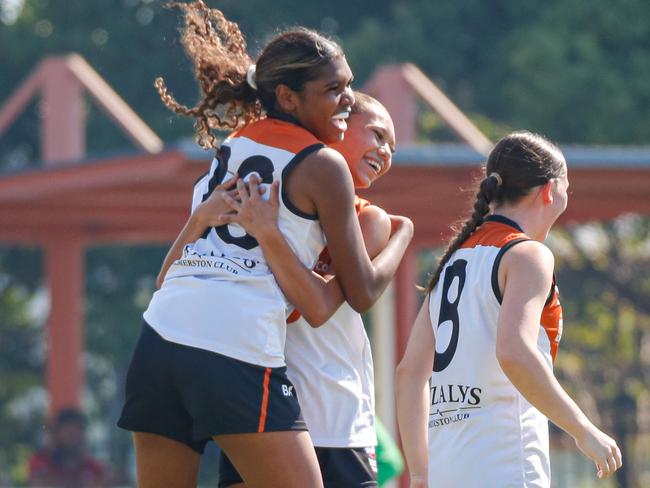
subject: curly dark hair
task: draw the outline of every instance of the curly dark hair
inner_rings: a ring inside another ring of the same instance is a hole
[[[296,91],[301,91],[305,83],[318,77],[322,68],[326,66],[335,58],[343,56],[343,52],[338,44],[315,31],[300,27],[290,29],[275,36],[266,46],[255,63],[254,88],[247,82],[247,73],[253,61],[247,52],[245,39],[237,24],[226,19],[220,10],[207,7],[203,0],[197,0],[191,3],[173,3],[168,6],[180,9],[184,15],[181,41],[186,53],[194,66],[194,73],[199,85],[201,95],[197,104],[191,108],[181,104],[172,96],[161,76],[155,80],[155,85],[164,104],[171,110],[181,115],[194,117],[197,142],[204,148],[218,147],[217,140],[211,129],[225,129],[234,130],[260,118],[264,113],[277,109],[275,96],[276,86],[283,84]]]

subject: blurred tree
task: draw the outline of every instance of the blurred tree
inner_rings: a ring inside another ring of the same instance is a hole
[[[164,107],[153,87],[154,78],[162,74],[180,102],[193,104],[198,94],[189,61],[185,60],[177,31],[181,24],[178,11],[164,8],[165,3],[148,0],[117,0],[102,2],[70,2],[66,0],[0,0],[0,64],[11,69],[3,69],[0,78],[0,105],[44,56],[79,52],[164,140],[171,141],[192,135],[191,121],[174,115]],[[303,24],[337,35],[344,26],[351,26],[357,17],[349,13],[361,14],[365,8],[362,3],[351,3],[338,0],[330,3],[331,12],[345,12],[345,15],[329,16],[309,2],[291,2],[286,0],[275,2],[272,9],[266,9],[268,3],[254,0],[249,2],[223,1],[218,4],[230,19],[240,22],[243,31],[249,36],[249,50],[253,53],[258,51],[266,39],[281,27]],[[14,166],[27,166],[38,157],[38,104],[33,104],[8,135],[0,140],[0,160],[4,166],[14,161]],[[99,111],[90,105],[88,121],[88,151],[95,154],[129,146],[128,142]],[[389,5],[388,0],[379,0],[373,4],[375,8]],[[19,14],[9,16],[9,11]]]
[[[640,480],[650,474],[650,464],[641,444],[650,432],[643,431],[643,417],[648,418],[648,385],[650,381],[650,302],[650,219],[636,216],[624,216],[613,221],[570,227],[553,233],[550,242],[556,258],[558,280],[563,307],[565,311],[563,337],[556,367],[558,377],[594,421],[616,439],[623,453],[625,467],[616,474],[617,481],[624,487],[647,486]]]
[[[510,43],[512,50],[506,61],[506,73],[503,89],[511,99],[510,110],[505,111],[505,117],[515,123],[543,128],[550,137],[564,141],[592,143],[646,143],[650,135],[650,89],[647,83],[639,83],[650,75],[650,58],[647,48],[650,39],[649,8],[645,0],[631,0],[612,2],[598,0],[590,2],[569,1],[552,2],[543,10],[535,23],[526,29],[513,32]]]
[[[86,387],[89,393],[87,404],[88,412],[102,428],[96,430],[101,438],[96,439],[96,445],[104,446],[107,451],[103,454],[108,456],[118,471],[124,471],[129,462],[132,441],[129,433],[115,427],[124,401],[124,383],[130,358],[141,329],[143,311],[147,306],[155,287],[155,278],[166,252],[166,248],[150,246],[113,246],[90,248],[86,258],[87,299],[86,304]]]
[[[410,60],[417,64],[428,74],[465,110],[479,113],[508,126],[523,127],[543,133],[560,142],[583,143],[647,143],[650,133],[650,86],[645,82],[650,74],[650,53],[646,48],[650,41],[650,11],[645,0],[605,1],[560,0],[519,2],[511,0],[438,2],[412,0],[395,3],[390,10],[390,18],[364,17],[356,29],[342,34],[349,60],[359,80],[364,80],[380,63]]]
[[[42,380],[42,368],[44,353],[44,337],[42,325],[43,297],[36,292],[40,261],[38,251],[3,247],[0,250],[0,379],[0,454],[0,486],[11,485],[11,481],[25,480],[26,473],[21,470],[32,446],[36,443],[42,428],[41,422],[46,396]],[[16,265],[17,261],[24,266],[24,273],[15,273],[21,267]],[[12,273],[19,275],[17,279],[13,278]]]
[[[183,60],[183,55],[176,36],[177,17],[157,4],[135,0],[103,2],[70,2],[63,0],[26,0],[19,17],[9,25],[2,25],[0,29],[0,64],[12,67],[1,71],[0,86],[3,100],[44,56],[79,52],[163,139],[172,140],[191,133],[191,123],[175,116],[161,104],[152,84],[156,75],[163,74],[167,77],[170,85],[176,88],[180,99],[190,103],[197,90],[191,82],[191,71]],[[88,150],[94,154],[130,145],[113,125],[94,108],[90,108],[88,120]],[[16,142],[24,146],[22,153],[27,152],[29,159],[38,159],[36,144],[38,133],[38,105],[34,105],[26,116],[32,119],[30,123],[23,122],[22,130],[0,140],[0,156],[4,160],[9,150],[15,152]],[[3,9],[11,2],[3,0]]]
[[[325,8],[312,2],[278,1],[268,10],[266,2],[226,0],[208,3],[222,8],[228,17],[238,22],[249,38],[249,50],[255,54],[269,37],[281,28],[301,24],[320,29],[342,40],[360,87],[379,64],[412,60],[441,85],[463,109],[489,117],[500,124],[537,130],[560,142],[585,143],[644,143],[650,134],[650,89],[645,81],[650,73],[650,12],[644,0],[595,1],[561,0],[516,2],[512,0],[437,2],[418,0],[359,2],[330,1]],[[111,2],[69,2],[62,0],[1,0],[2,12],[8,12],[10,5],[24,5],[16,19],[5,13],[0,18],[4,24],[0,30],[0,63],[12,67],[0,75],[0,93],[9,93],[44,54],[79,51],[166,141],[191,134],[191,124],[165,110],[152,87],[154,77],[163,74],[179,100],[191,104],[196,96],[196,87],[178,41],[178,13],[162,8],[162,3],[149,0],[115,0]],[[89,149],[103,152],[127,143],[108,122],[92,113],[89,119]],[[25,126],[14,140],[35,142],[36,123],[22,122]],[[7,143],[0,141],[0,155],[8,153]]]

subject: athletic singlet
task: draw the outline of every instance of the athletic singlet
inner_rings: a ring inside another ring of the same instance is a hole
[[[374,424],[374,382],[373,365],[370,344],[360,314],[344,302],[329,320],[319,328],[313,328],[295,312],[289,319],[285,351],[288,377],[294,385],[304,418],[315,446],[336,448],[365,447],[375,446],[377,442]],[[314,270],[322,275],[327,274],[331,263],[328,250],[324,249]],[[355,203],[357,212],[370,203],[357,197]]]
[[[508,248],[529,239],[514,222],[501,216],[490,216],[451,257],[429,299],[429,309],[436,345],[434,367],[430,382],[429,441],[429,485],[444,488],[478,486],[501,488],[550,487],[548,420],[522,396],[502,371],[496,357],[496,330],[501,301],[497,272],[501,258]],[[540,319],[538,347],[551,368],[562,332],[562,314],[554,279],[553,286]]]
[[[144,315],[145,320],[166,340],[211,351],[251,363],[267,367],[283,367],[287,315],[291,308],[274,278],[255,239],[237,225],[231,224],[209,229],[201,238],[185,247],[182,256],[170,268],[161,287],[154,295]],[[312,268],[325,244],[325,238],[316,216],[303,213],[289,202],[283,185],[290,173],[305,157],[324,146],[312,134],[295,124],[275,118],[268,118],[253,123],[234,133],[223,142],[219,156],[213,161],[208,173],[195,184],[192,210],[208,197],[216,186],[236,172],[243,179],[256,172],[267,186],[275,180],[280,180],[280,202],[278,225],[295,254],[305,266]],[[262,197],[269,198],[269,190]]]

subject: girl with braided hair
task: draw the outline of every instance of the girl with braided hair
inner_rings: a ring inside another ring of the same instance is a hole
[[[397,369],[397,397],[398,419],[405,456],[411,475],[411,487],[487,486],[492,487],[550,487],[548,418],[574,438],[578,448],[596,464],[598,478],[608,476],[621,466],[621,455],[615,441],[595,427],[562,388],[553,374],[552,367],[562,331],[562,315],[553,271],[554,263],[552,252],[542,243],[553,224],[566,208],[568,183],[566,162],[559,148],[537,134],[517,131],[500,140],[489,155],[472,214],[450,242],[426,290],[427,296],[413,327],[407,350]]]
[[[134,432],[138,487],[196,487],[201,454],[210,439],[218,443],[249,487],[322,487],[319,465],[291,383],[287,377],[284,354],[286,319],[292,308],[278,285],[257,240],[238,224],[202,219],[207,214],[194,211],[178,239],[182,255],[170,265],[144,314],[145,323],[127,374],[125,404],[118,425]],[[214,148],[217,152],[208,172],[195,183],[192,209],[229,189],[237,181],[256,181],[263,189],[275,185],[279,195],[277,226],[304,267],[311,270],[327,242],[342,294],[355,311],[365,311],[377,300],[391,279],[412,236],[412,223],[403,218],[381,253],[372,262],[366,252],[354,203],[354,185],[344,157],[326,145],[342,140],[354,98],[351,88],[352,75],[340,46],[316,32],[302,28],[289,29],[271,40],[253,64],[238,26],[200,0],[187,4],[173,4],[185,14],[181,41],[194,66],[202,97],[193,108],[178,103],[160,78],[155,83],[164,103],[178,114],[195,118],[197,141],[203,148]],[[235,130],[220,144],[212,129]],[[183,240],[200,229],[198,240]]]

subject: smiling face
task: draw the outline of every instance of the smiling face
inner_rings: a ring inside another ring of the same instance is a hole
[[[297,119],[302,126],[314,134],[318,139],[327,144],[331,144],[342,140],[345,132],[348,127],[347,123],[351,107],[354,103],[354,96],[350,86],[353,78],[352,73],[344,56],[340,56],[335,58],[322,69],[319,77],[306,83],[300,92],[293,92],[292,102],[286,111]]]
[[[386,109],[379,103],[374,101],[364,105],[363,111],[350,115],[349,126],[342,141],[331,146],[341,153],[348,163],[353,179],[356,188],[367,188],[378,178],[387,172],[390,168],[392,160],[392,154],[395,149],[395,133],[392,120]]]

